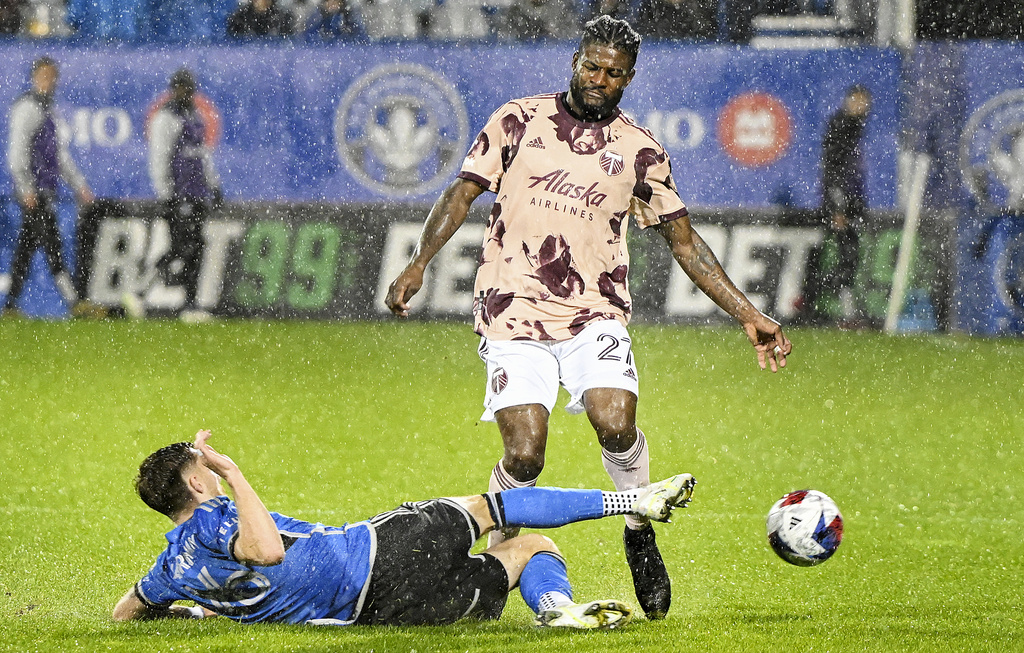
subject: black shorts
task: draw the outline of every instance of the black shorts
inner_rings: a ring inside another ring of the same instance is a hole
[[[365,625],[432,625],[452,623],[462,618],[495,619],[500,617],[508,595],[509,579],[502,563],[489,554],[471,554],[470,550],[479,535],[475,522],[463,507],[446,498],[405,504],[394,510],[370,519],[376,533],[376,553],[364,605],[355,623]]]

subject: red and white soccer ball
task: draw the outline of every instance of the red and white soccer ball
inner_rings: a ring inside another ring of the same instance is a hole
[[[798,566],[811,566],[819,564],[830,558],[839,547],[843,534],[843,519],[835,502],[822,492],[811,490],[801,490],[788,493],[772,506],[767,517],[768,542],[773,550],[785,561]]]

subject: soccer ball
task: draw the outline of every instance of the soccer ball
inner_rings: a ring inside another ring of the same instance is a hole
[[[812,566],[822,563],[833,555],[841,543],[843,532],[843,519],[835,502],[822,492],[811,490],[801,490],[788,493],[772,506],[767,517],[767,532],[769,545],[784,561],[799,566]]]

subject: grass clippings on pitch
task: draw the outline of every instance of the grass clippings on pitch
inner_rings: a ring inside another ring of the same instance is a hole
[[[898,336],[793,329],[795,349],[789,369],[777,376],[757,371],[752,352],[739,330],[633,326],[634,347],[641,371],[640,423],[650,441],[654,477],[689,470],[700,480],[692,506],[657,533],[674,581],[674,606],[667,621],[636,623],[621,632],[559,633],[537,631],[517,593],[501,621],[434,628],[341,629],[237,624],[224,620],[114,624],[108,619],[113,604],[154,561],[170,523],[136,499],[130,486],[139,461],[155,448],[211,427],[214,445],[235,458],[271,510],[333,525],[360,519],[408,500],[480,492],[501,449],[495,426],[479,421],[484,378],[473,334],[462,324],[229,322],[189,326],[167,321],[107,323],[7,321],[0,328],[0,651],[226,651],[236,650],[517,651],[1024,651],[1020,586],[1024,580],[1022,448],[1024,341],[943,336]],[[823,490],[837,501],[846,519],[845,540],[833,560],[811,569],[792,568],[775,557],[765,542],[764,515],[786,491],[807,487]],[[621,519],[569,526],[549,533],[565,553],[579,598],[634,598],[621,550]],[[584,417],[570,417],[559,408],[553,413],[544,485],[609,488],[595,439]]]

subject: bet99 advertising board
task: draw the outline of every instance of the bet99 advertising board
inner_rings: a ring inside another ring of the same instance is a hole
[[[57,96],[63,134],[96,195],[121,199],[154,197],[147,168],[145,130],[174,70],[186,66],[197,74],[202,112],[212,128],[211,142],[226,198],[233,201],[354,202],[429,202],[452,179],[475,136],[491,114],[509,99],[566,89],[570,77],[573,45],[445,44],[343,44],[321,47],[254,45],[229,46],[91,48],[14,43],[0,44],[0,107],[8,107],[25,89],[32,59],[46,53],[62,66]],[[644,45],[635,78],[624,94],[622,107],[657,136],[671,155],[680,196],[692,207],[766,207],[782,199],[807,209],[819,205],[820,142],[828,116],[837,109],[845,89],[856,82],[868,85],[876,98],[865,141],[870,205],[877,210],[894,207],[900,61],[896,52],[872,48],[814,51],[771,51],[719,46],[674,46]],[[11,195],[13,188],[6,166],[0,169],[0,195]],[[6,150],[7,133],[0,133],[0,147]]]
[[[383,300],[388,286],[406,264],[418,239],[428,205],[231,203],[215,212],[204,227],[205,244],[197,300],[199,306],[223,317],[374,319],[389,316]],[[716,252],[738,287],[760,308],[783,320],[793,319],[805,287],[811,254],[827,242],[811,213],[779,225],[775,214],[752,215],[748,212],[696,213],[691,217],[703,237]],[[93,213],[81,226],[75,265],[87,275],[83,285],[90,299],[106,306],[117,306],[127,291],[141,298],[150,315],[171,315],[184,304],[182,286],[168,285],[155,273],[155,262],[167,251],[170,236],[157,202],[106,202],[106,213]],[[634,318],[647,322],[715,323],[729,320],[680,270],[661,237],[649,231],[628,230],[631,253],[631,285]],[[484,233],[486,207],[478,207],[428,267],[423,288],[412,302],[414,317],[467,320],[471,315],[474,279]],[[896,250],[882,245],[899,230],[876,214],[876,225],[864,239],[880,246],[864,246],[864,256],[881,258],[865,267],[881,272],[858,281],[860,293],[886,297]],[[61,303],[55,292],[39,293],[53,283],[37,264],[39,276],[25,300],[37,304],[46,296],[49,304]],[[28,313],[54,314],[54,306],[25,306]]]

